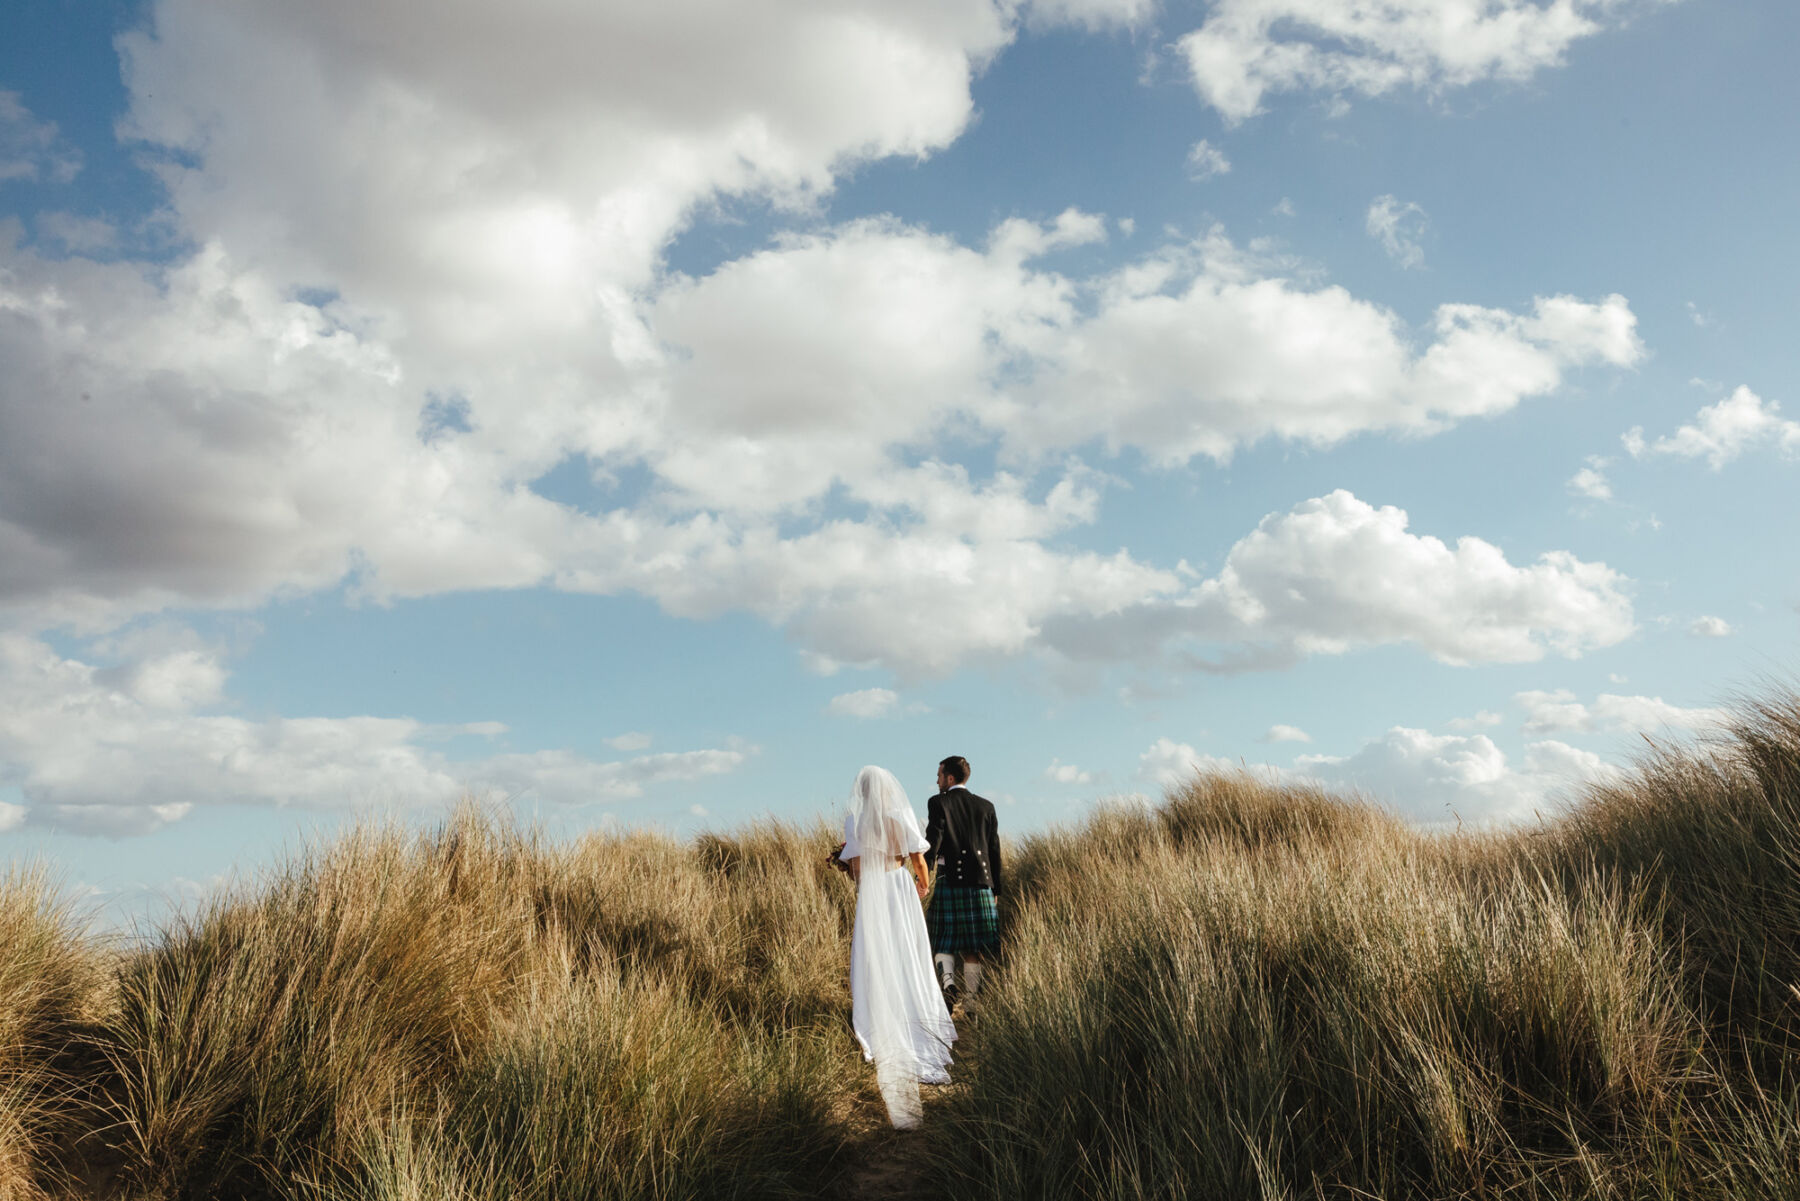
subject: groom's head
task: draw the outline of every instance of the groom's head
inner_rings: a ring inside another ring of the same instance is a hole
[[[960,756],[951,756],[940,761],[938,773],[938,785],[941,792],[957,784],[966,784],[970,774],[970,767],[967,760]]]

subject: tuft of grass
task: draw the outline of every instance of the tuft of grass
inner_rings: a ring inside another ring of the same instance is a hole
[[[1590,791],[1557,822],[1538,831],[1422,833],[1363,802],[1234,773],[1199,777],[1171,791],[1160,806],[1117,805],[1080,826],[1027,839],[1016,851],[1003,960],[962,1043],[965,1086],[946,1098],[930,1131],[930,1172],[953,1198],[1652,1197],[1800,1196],[1800,1096],[1792,1066],[1800,1042],[1800,699],[1753,705],[1717,745],[1653,754],[1628,779]]]
[[[92,1017],[103,987],[104,952],[83,938],[72,902],[59,895],[42,868],[14,867],[0,877],[0,1197],[29,1201],[42,1197],[61,1179],[59,1145],[76,1133],[82,1084],[75,1059],[85,1025]]]
[[[797,1195],[848,1139],[853,1116],[871,1106],[870,1086],[855,1073],[845,1026],[848,887],[824,875],[820,832],[775,825],[686,847],[652,835],[598,836],[557,848],[468,810],[430,836],[373,828],[301,854],[256,893],[218,900],[124,965],[102,1040],[110,1065],[111,1129],[138,1186],[168,1197],[684,1197]]]
[[[1423,833],[1364,801],[1231,772],[1188,780],[1157,804],[1116,804],[1012,847],[1001,956],[957,1045],[956,1085],[937,1094],[903,1164],[847,1027],[852,885],[826,867],[829,827],[767,822],[682,843],[647,833],[599,834],[562,846],[470,809],[428,834],[375,826],[295,854],[262,885],[211,901],[140,950],[118,955],[85,938],[40,873],[0,880],[0,1198],[94,1197],[110,1176],[132,1197],[403,1201],[837,1196],[846,1163],[892,1165],[946,1198],[1490,1198],[1800,1198],[1800,698],[1751,704],[1723,737],[1694,749],[1663,748],[1538,829]]]
[[[1656,748],[1626,781],[1594,788],[1563,819],[1545,850],[1564,873],[1594,866],[1610,877],[1638,882],[1661,900],[1666,939],[1680,948],[1696,997],[1718,1035],[1766,1050],[1780,1061],[1800,1048],[1800,1000],[1793,987],[1800,979],[1800,754],[1800,697],[1746,704],[1721,738],[1695,749]]]
[[[842,1024],[849,1005],[847,963],[854,908],[854,891],[825,862],[836,841],[822,822],[804,828],[770,820],[735,834],[703,833],[690,848],[641,834],[591,836],[575,847],[541,896],[545,917],[571,952],[586,964],[618,963],[633,971],[678,980],[683,991],[720,1007],[735,1020],[772,1031],[820,1023]]]

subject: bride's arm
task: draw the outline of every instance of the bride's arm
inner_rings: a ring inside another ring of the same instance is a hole
[[[922,853],[914,852],[906,856],[906,863],[914,878],[918,896],[922,899],[926,896],[929,890],[929,883],[925,859]]]

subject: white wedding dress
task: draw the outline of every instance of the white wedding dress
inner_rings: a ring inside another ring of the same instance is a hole
[[[861,858],[851,960],[853,1027],[866,1059],[876,1064],[878,1084],[896,1128],[916,1127],[922,1115],[918,1084],[945,1082],[956,1033],[932,969],[929,939],[914,881],[900,857],[928,849],[923,833],[899,782],[886,770],[872,766],[861,771],[852,792],[841,859]]]

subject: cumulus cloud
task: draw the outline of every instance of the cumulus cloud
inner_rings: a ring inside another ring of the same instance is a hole
[[[1693,422],[1679,427],[1675,433],[1647,442],[1640,427],[1634,427],[1621,437],[1625,448],[1635,458],[1658,455],[1688,458],[1705,458],[1715,471],[1747,452],[1767,447],[1790,457],[1800,455],[1800,422],[1780,418],[1778,402],[1764,400],[1745,386],[1739,386],[1729,397],[1699,410]]]
[[[674,359],[651,355],[656,403],[611,431],[614,464],[649,463],[660,486],[643,506],[590,513],[544,499],[529,485],[570,451],[544,433],[558,415],[504,427],[481,408],[422,437],[423,414],[439,399],[410,387],[402,355],[337,308],[291,300],[215,247],[159,273],[128,264],[47,263],[15,249],[1,287],[0,345],[15,368],[0,385],[0,465],[21,486],[0,497],[0,603],[95,623],[178,603],[240,604],[355,578],[367,594],[405,597],[458,588],[537,585],[648,595],[682,617],[746,609],[790,630],[810,650],[831,660],[941,673],[972,655],[1021,653],[1048,621],[1100,619],[1181,593],[1179,576],[1131,557],[1051,550],[1043,540],[1095,519],[1106,478],[1072,458],[1044,472],[973,479],[960,464],[901,461],[895,451],[972,418],[1032,456],[1103,437],[1173,462],[1272,435],[1326,442],[1369,428],[1425,432],[1554,387],[1562,365],[1591,358],[1629,363],[1640,351],[1624,301],[1541,300],[1530,317],[1455,306],[1440,313],[1438,342],[1412,359],[1390,317],[1335,290],[1308,293],[1246,271],[1215,238],[1181,293],[1109,276],[1097,315],[1075,317],[1069,281],[1027,268],[1025,256],[1100,236],[1100,223],[1068,213],[1048,226],[1007,223],[983,252],[876,222],[786,244],[699,281],[678,281],[658,306],[657,324],[683,348]],[[1555,556],[1521,573],[1548,603],[1559,579],[1591,590],[1611,573]],[[835,487],[873,516],[779,525]],[[1269,624],[1229,598],[1242,589],[1225,577],[1200,612],[1233,611],[1248,634]],[[996,386],[993,374],[1036,351],[1042,360],[1028,394]],[[1395,519],[1359,513],[1334,499],[1332,522],[1376,528]],[[1484,543],[1472,540],[1451,555],[1477,573]],[[1341,356],[1323,353],[1337,321]]]
[[[1139,777],[1163,788],[1177,786],[1197,774],[1240,770],[1242,766],[1234,761],[1198,752],[1189,744],[1177,742],[1167,737],[1160,737],[1139,756]]]
[[[1005,221],[981,251],[890,221],[860,221],[826,232],[789,238],[700,279],[677,279],[658,299],[650,325],[672,354],[661,418],[644,431],[645,452],[662,475],[706,503],[798,504],[836,479],[857,490],[889,476],[883,446],[927,440],[954,421],[971,421],[1017,453],[1060,454],[1096,439],[1173,466],[1201,454],[1224,461],[1238,448],[1272,436],[1326,446],[1367,431],[1427,434],[1555,390],[1568,367],[1591,363],[1629,366],[1643,354],[1625,299],[1538,298],[1529,314],[1456,304],[1440,307],[1422,347],[1394,314],[1337,288],[1301,288],[1218,232],[1158,248],[1121,268],[1083,279],[1064,277],[1038,261],[1052,250],[1105,237],[1104,221],[1072,210],[1048,225]]]
[[[1688,629],[1690,634],[1697,637],[1718,638],[1730,636],[1734,632],[1732,626],[1721,617],[1706,615],[1698,618],[1689,625]]]
[[[1079,658],[1176,653],[1193,641],[1227,642],[1259,652],[1237,666],[1293,661],[1304,655],[1340,654],[1359,646],[1413,642],[1443,663],[1531,662],[1551,652],[1570,657],[1621,641],[1635,629],[1625,578],[1602,563],[1585,562],[1564,551],[1547,552],[1530,565],[1514,566],[1493,544],[1469,535],[1452,546],[1432,536],[1409,533],[1407,513],[1390,505],[1377,508],[1342,490],[1267,517],[1227,553],[1219,573],[1168,599],[1134,607],[1104,620],[1054,622],[1045,637],[1059,650]],[[1208,664],[1188,654],[1195,666],[1230,669],[1232,660]]]
[[[555,802],[576,804],[638,796],[649,784],[732,771],[751,753],[738,747],[651,755],[602,764],[565,751],[498,754],[467,762],[452,762],[433,743],[455,736],[491,737],[505,730],[494,722],[437,727],[406,718],[359,717],[250,719],[205,711],[218,703],[226,672],[214,654],[188,647],[106,667],[63,657],[40,639],[0,632],[0,786],[18,788],[26,803],[23,821],[77,831],[117,836],[146,832],[182,819],[197,805],[230,803],[322,807],[408,807],[444,804],[470,792],[528,793]]]
[[[732,747],[643,755],[620,761],[599,762],[563,749],[499,755],[449,767],[462,779],[469,781],[475,791],[499,792],[509,796],[536,796],[555,803],[579,804],[641,796],[645,788],[669,781],[686,781],[733,772],[744,763],[754,748]]]
[[[1425,730],[1396,727],[1350,756],[1300,756],[1290,774],[1336,787],[1353,789],[1409,818],[1428,824],[1502,824],[1531,818],[1586,783],[1616,779],[1619,771],[1596,755],[1550,739],[1527,744],[1521,767],[1513,768],[1504,752],[1486,735],[1435,735]]]
[[[126,133],[175,154],[163,173],[188,226],[266,260],[280,259],[293,277],[333,280],[347,293],[411,296],[414,321],[442,320],[471,331],[545,316],[553,303],[593,294],[592,282],[646,279],[661,245],[698,203],[718,194],[760,194],[795,203],[830,188],[835,170],[858,158],[925,154],[954,140],[971,116],[971,73],[1013,36],[1001,8],[976,0],[836,11],[793,0],[698,0],[643,9],[537,0],[500,10],[479,0],[449,0],[428,23],[398,0],[331,0],[281,12],[208,0],[158,0],[146,28],[119,39],[130,96]],[[432,288],[445,290],[447,305],[426,304]],[[470,309],[483,285],[492,299]]]
[[[1190,177],[1199,180],[1231,172],[1231,165],[1229,160],[1221,150],[1203,138],[1193,145],[1187,157],[1187,161]]]
[[[1569,45],[1658,0],[1398,0],[1221,0],[1211,6],[1204,24],[1178,40],[1198,94],[1233,124],[1259,113],[1268,94],[1299,91],[1320,92],[1335,96],[1377,96],[1403,87],[1438,92],[1491,79],[1518,81],[1562,62]]]
[[[677,617],[747,611],[787,632],[815,666],[880,665],[914,676],[1051,646],[1045,631],[1143,618],[1290,654],[1412,636],[1408,613],[1336,636],[1329,620],[1254,613],[1231,577],[1203,596],[1178,572],[1131,555],[1074,550],[1058,536],[1096,521],[1110,479],[1082,457],[1131,449],[1169,467],[1275,438],[1323,447],[1363,433],[1425,435],[1553,391],[1573,366],[1633,364],[1643,351],[1624,298],[1543,297],[1523,311],[1445,304],[1423,332],[1341,288],[1295,282],[1290,269],[1209,232],[1091,275],[1064,275],[1056,253],[1107,238],[1105,218],[1072,210],[1048,222],[1003,221],[980,246],[881,219],[788,235],[697,278],[663,270],[668,241],[721,196],[805,208],[860,160],[931,154],[967,126],[970,77],[1016,33],[1012,20],[1138,21],[1149,9],[1130,0],[1074,0],[1021,11],[976,0],[827,12],[797,0],[665,5],[652,12],[455,0],[425,28],[396,0],[250,9],[216,0],[160,0],[121,47],[131,107],[122,128],[157,165],[192,253],[163,264],[49,259],[15,244],[0,251],[0,612],[18,628],[110,629],[135,615],[188,606],[242,606],[343,585],[379,601],[461,589],[539,587],[648,597]],[[1558,579],[1605,600],[1606,577],[1570,560],[1505,570],[1530,583],[1503,657],[1591,644],[1599,636],[1551,603]],[[549,501],[535,486],[548,472],[586,468],[601,499],[587,506]],[[1493,649],[1430,631],[1418,639],[1448,659],[1494,658]],[[994,449],[1001,468],[976,475],[951,452],[970,445]],[[642,478],[641,495],[609,500],[605,480]]]
[[[1262,763],[1249,768],[1277,783],[1318,785],[1360,795],[1422,825],[1500,825],[1530,819],[1575,795],[1583,785],[1620,779],[1620,769],[1592,753],[1549,738],[1528,743],[1517,767],[1487,735],[1435,734],[1423,729],[1394,727],[1349,755],[1299,755],[1289,769]],[[1140,776],[1167,789],[1199,774],[1245,770],[1245,765],[1196,751],[1192,746],[1163,737],[1140,755]]]
[[[899,697],[895,691],[883,688],[870,688],[837,695],[831,699],[827,706],[827,712],[833,715],[869,719],[890,715],[898,705]]]
[[[1086,785],[1092,782],[1094,778],[1093,774],[1074,765],[1061,763],[1059,759],[1054,757],[1044,773],[1044,778],[1060,784]]]
[[[1577,471],[1567,482],[1568,491],[1572,494],[1589,500],[1608,501],[1613,498],[1612,488],[1604,472],[1611,462],[1604,457],[1590,455],[1587,459],[1587,465]]]
[[[1635,318],[1623,296],[1590,302],[1564,296],[1538,299],[1528,314],[1461,304],[1440,305],[1422,351],[1395,314],[1334,287],[1302,288],[1214,233],[1190,245],[1169,247],[1093,283],[1098,306],[1090,317],[1053,324],[1030,344],[1039,347],[1031,394],[1004,398],[989,417],[1017,444],[1057,449],[1100,437],[1111,447],[1133,447],[1158,464],[1174,466],[1202,455],[1224,463],[1241,447],[1272,437],[1326,447],[1365,432],[1429,435],[1464,420],[1507,412],[1527,398],[1555,391],[1568,367],[1593,363],[1630,366],[1642,356]]]
[[[1073,211],[1047,227],[1016,220],[999,226],[985,252],[887,221],[861,221],[821,235],[792,237],[697,280],[677,279],[659,295],[652,316],[655,332],[671,350],[661,413],[644,435],[643,453],[689,504],[734,508],[794,506],[817,497],[837,481],[886,505],[899,494],[931,502],[970,490],[969,481],[944,478],[947,466],[905,471],[890,462],[893,446],[925,441],[962,414],[993,418],[993,378],[1011,358],[1045,345],[1074,318],[1072,283],[1053,273],[1031,270],[1028,261],[1051,250],[1105,236],[1100,220]],[[969,511],[1008,503],[996,495]]]
[[[1428,223],[1425,211],[1415,203],[1398,201],[1396,197],[1390,194],[1379,197],[1371,203],[1365,218],[1366,232],[1381,244],[1386,254],[1402,267],[1412,269],[1423,265],[1424,253],[1421,241]]]
[[[1471,730],[1500,725],[1504,720],[1503,715],[1497,712],[1482,709],[1472,716],[1453,719],[1447,724],[1453,730]]]
[[[1568,690],[1541,691],[1535,690],[1515,693],[1514,701],[1527,712],[1524,728],[1528,733],[1569,732],[1592,733],[1598,732],[1621,733],[1653,732],[1671,729],[1695,730],[1718,726],[1729,720],[1728,711],[1709,707],[1684,708],[1667,703],[1660,698],[1637,695],[1600,694],[1591,706],[1581,702]]]
[[[68,183],[80,172],[83,160],[80,152],[63,140],[55,123],[37,119],[23,103],[18,92],[0,91],[0,183],[12,180],[44,181],[56,183]]]
[[[1260,740],[1267,742],[1292,742],[1309,743],[1313,739],[1303,730],[1292,725],[1278,724],[1271,727]]]

